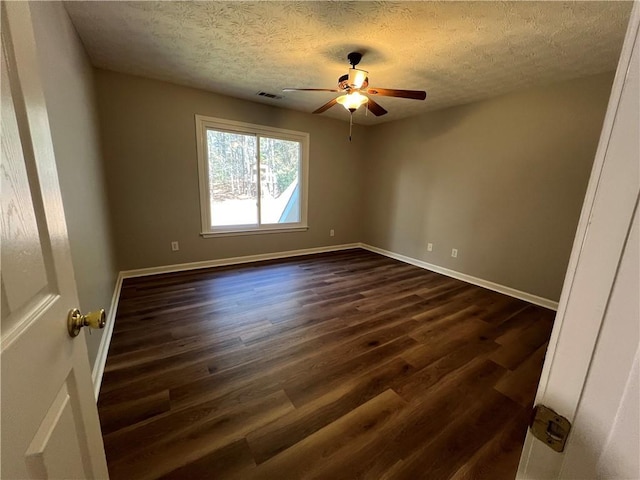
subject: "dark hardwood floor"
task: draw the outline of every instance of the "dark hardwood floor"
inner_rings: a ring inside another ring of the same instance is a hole
[[[510,479],[514,478],[555,312],[359,249],[276,261],[130,279],[124,282],[99,401],[99,410],[111,479],[421,479]]]

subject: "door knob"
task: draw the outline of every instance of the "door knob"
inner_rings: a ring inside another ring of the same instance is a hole
[[[85,315],[81,314],[80,310],[76,308],[69,312],[67,322],[68,332],[71,337],[75,337],[79,335],[81,328],[87,326],[91,328],[100,329],[104,328],[106,323],[105,309],[96,310]]]

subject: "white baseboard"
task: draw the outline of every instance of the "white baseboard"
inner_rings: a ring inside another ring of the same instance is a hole
[[[92,373],[92,380],[94,388],[94,392],[96,400],[98,399],[107,358],[107,355],[111,340],[115,324],[116,315],[123,279],[122,272],[117,277],[110,307],[108,313],[106,323],[106,327],[103,333],[94,365]]]
[[[362,245],[358,243],[352,243],[295,250],[245,256],[178,264],[155,267],[130,270],[120,272],[123,278],[128,278],[176,272],[246,263],[277,259],[291,257],[359,248]]]
[[[441,274],[494,291],[513,297],[553,310],[557,310],[558,306],[558,302],[489,281],[422,261],[417,259],[383,249],[362,243],[361,242],[360,247],[366,250],[376,253]]]

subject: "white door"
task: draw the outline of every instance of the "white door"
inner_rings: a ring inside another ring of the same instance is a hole
[[[633,9],[616,75],[560,301],[559,307],[535,402],[550,407],[574,423],[564,453],[556,453],[528,432],[516,478],[537,480],[563,478],[589,479],[602,478],[639,478],[637,469],[638,441],[637,411],[639,399],[633,397],[636,388],[639,314],[637,225],[633,228],[640,187],[640,6],[637,2]],[[616,435],[625,435],[625,440],[618,445]],[[621,415],[628,420],[632,424],[620,424]]]
[[[0,340],[1,384],[1,462],[0,475],[2,479],[62,478],[108,478],[104,450],[90,376],[84,333],[72,340],[67,331],[67,314],[78,302],[46,108],[38,69],[33,31],[28,2],[1,2],[2,29],[1,76],[1,241],[1,296],[2,300]]]

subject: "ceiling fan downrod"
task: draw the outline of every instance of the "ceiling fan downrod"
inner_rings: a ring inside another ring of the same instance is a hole
[[[359,52],[350,52],[347,57],[353,69],[354,68],[355,68],[360,62],[362,58],[363,54]]]

